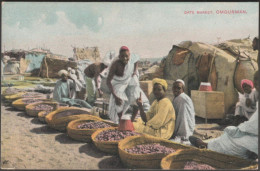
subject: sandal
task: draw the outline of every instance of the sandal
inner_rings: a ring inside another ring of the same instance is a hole
[[[201,139],[194,136],[190,136],[189,139],[190,143],[194,146],[201,149],[207,148],[207,143],[204,143]]]

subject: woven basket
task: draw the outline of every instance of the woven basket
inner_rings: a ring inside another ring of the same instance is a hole
[[[21,93],[26,93],[22,90],[19,90],[16,92],[9,93],[5,92],[9,89],[8,88],[4,90],[1,95],[5,98],[7,96],[16,95],[14,94]]]
[[[109,122],[105,121],[100,118],[98,120],[94,118],[90,118],[92,119],[81,119],[72,121],[68,124],[67,129],[68,135],[72,138],[79,141],[87,142],[91,142],[91,136],[94,132],[98,130],[99,129],[79,129],[77,128],[80,124],[91,121],[101,121],[105,123],[110,125],[112,127],[117,127],[117,124],[116,124]],[[101,129],[103,128],[98,128]]]
[[[161,164],[161,168],[164,169],[184,169],[184,167],[187,161],[194,161],[198,163],[207,164],[217,169],[242,169],[242,168],[246,169],[250,168],[255,170],[257,166],[253,161],[247,160],[233,156],[219,153],[210,150],[204,149],[200,149],[198,150],[185,150],[179,151],[175,153],[170,154],[162,159]]]
[[[22,95],[26,94],[26,92],[19,92],[21,93],[11,94],[13,95],[8,95],[4,96],[5,100],[12,102],[16,100],[21,98]]]
[[[176,150],[176,152],[184,149],[189,150],[193,149],[194,150],[195,148],[190,146],[184,145],[167,140],[160,138],[159,138],[145,134],[146,135],[128,137],[121,141],[119,143],[118,147],[119,151],[119,155],[123,164],[129,168],[141,168],[156,169],[160,168],[161,159],[166,156],[168,155],[166,154],[161,153],[157,154],[135,154],[129,153],[124,150],[127,148],[131,148],[137,145],[145,144],[158,143],[161,145],[172,148]]]
[[[50,127],[60,131],[65,131],[68,123],[73,120],[80,119],[85,119],[94,118],[98,120],[100,118],[89,114],[90,112],[90,110],[76,107],[61,107],[58,109],[48,114],[45,118],[45,120]],[[75,111],[69,115],[64,116],[60,116],[61,113],[67,111]]]
[[[97,141],[96,138],[97,135],[106,130],[111,129],[116,130],[117,128],[113,127],[115,128],[107,128],[99,129],[92,134],[91,137],[93,143],[94,141],[95,146],[101,151],[112,154],[118,154],[118,142],[120,141]]]
[[[20,98],[22,99],[18,99],[12,102],[12,105],[15,109],[24,111],[26,106],[30,104],[27,104],[22,101],[28,99],[33,99],[31,98]],[[32,98],[35,99],[41,99],[41,101],[45,101],[48,99],[38,98]]]
[[[47,115],[43,114],[47,111],[42,111],[38,113],[38,118],[40,122],[45,123],[46,123],[45,118],[50,112],[51,114],[51,110]],[[60,108],[67,107],[70,105],[64,104],[59,103],[58,106],[58,110]]]
[[[42,101],[44,102],[38,102],[30,104],[25,107],[26,109],[26,113],[30,116],[37,117],[39,112],[44,111],[46,110],[35,110],[34,107],[40,104],[43,104],[52,106],[54,108],[53,111],[57,109],[58,107],[58,103],[56,102],[46,101]]]

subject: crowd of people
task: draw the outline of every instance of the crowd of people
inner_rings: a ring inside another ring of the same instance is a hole
[[[258,154],[258,94],[259,88],[257,71],[254,76],[254,83],[250,80],[245,79],[241,81],[241,86],[244,92],[240,96],[239,101],[236,106],[234,118],[243,117],[246,119],[237,126],[230,126],[225,128],[223,135],[206,143],[193,135],[195,127],[195,113],[193,103],[190,97],[184,93],[185,83],[182,79],[175,80],[172,87],[171,86],[174,97],[172,101],[166,97],[166,90],[169,88],[167,82],[163,79],[156,78],[152,80],[153,86],[153,92],[155,99],[150,106],[148,98],[140,87],[139,81],[138,64],[139,57],[135,54],[131,53],[127,46],[122,46],[119,51],[119,56],[113,59],[110,63],[104,62],[91,64],[84,70],[87,96],[86,100],[76,98],[81,85],[79,80],[74,76],[75,72],[70,73],[71,71],[62,70],[58,73],[61,78],[56,84],[54,91],[53,98],[59,102],[75,106],[80,106],[88,108],[92,108],[98,96],[102,97],[103,93],[100,87],[101,79],[100,74],[106,69],[108,73],[106,84],[111,93],[109,103],[109,110],[108,114],[111,121],[120,125],[126,120],[131,121],[135,131],[166,139],[172,139],[179,137],[184,141],[190,141],[191,144],[199,148],[207,148],[214,151],[246,158],[255,158]],[[252,44],[258,46],[258,41]]]

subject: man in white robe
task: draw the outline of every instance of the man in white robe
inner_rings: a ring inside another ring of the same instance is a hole
[[[174,82],[172,89],[174,96],[173,103],[172,101],[175,110],[176,120],[174,133],[173,137],[179,137],[183,140],[188,140],[189,136],[193,135],[193,134],[195,127],[195,113],[193,103],[190,97],[184,93],[184,88],[185,84],[183,80],[182,80],[179,79]]]
[[[139,83],[137,65],[139,58],[137,55],[133,54],[130,55],[129,50],[126,46],[121,47],[119,57],[115,59],[110,68],[107,80],[107,84],[111,92],[109,104],[109,116],[111,120],[115,123],[119,123],[119,117],[124,117],[128,110],[131,105],[135,104],[136,99],[139,97],[141,92],[143,100],[144,106],[144,110],[147,111],[150,107],[149,101],[140,87]]]

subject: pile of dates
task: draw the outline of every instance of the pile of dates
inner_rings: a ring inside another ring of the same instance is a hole
[[[140,133],[135,132],[131,131],[127,131],[111,130],[106,130],[102,132],[96,136],[96,140],[101,141],[118,141],[123,139],[129,136],[141,135],[140,134]]]
[[[111,127],[110,125],[100,121],[93,122],[91,121],[89,122],[83,123],[77,126],[79,127],[76,128],[81,129],[93,129],[104,128]]]
[[[22,99],[23,103],[27,104],[43,101],[40,99],[23,99],[23,101]]]
[[[147,144],[137,145],[131,148],[125,149],[128,153],[139,154],[156,154],[160,153],[169,154],[174,152],[177,151],[172,148],[167,147],[159,144],[160,143],[153,143],[151,144]]]
[[[13,88],[9,88],[11,87],[7,88],[4,92],[5,95],[8,95],[15,94],[23,91],[21,89]]]
[[[54,108],[50,105],[42,104],[38,104],[40,105],[36,105],[34,108],[34,110],[39,110],[48,111],[52,111],[53,109]]]
[[[28,97],[32,97],[42,95],[39,93],[32,92],[28,92],[26,93],[21,96],[25,98]]]
[[[196,162],[192,161],[188,161],[188,163],[187,161],[184,167],[184,170],[217,170],[209,165],[205,164],[200,164]]]

